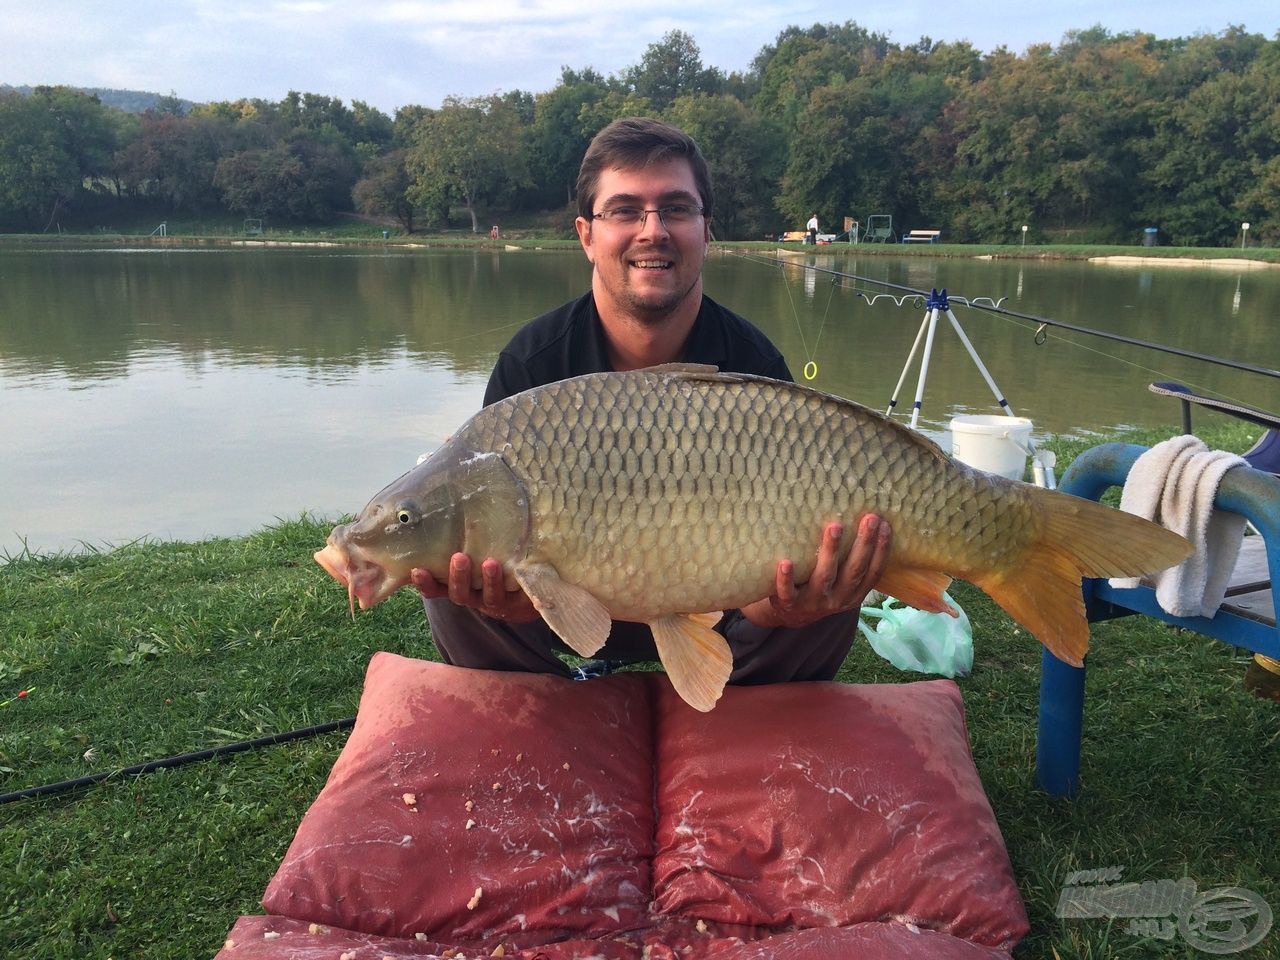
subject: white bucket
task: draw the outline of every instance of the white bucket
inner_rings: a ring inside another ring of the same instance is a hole
[[[961,415],[953,418],[950,423],[953,458],[973,467],[1014,480],[1022,480],[1025,473],[1028,448],[1033,425],[1028,418],[999,415]]]

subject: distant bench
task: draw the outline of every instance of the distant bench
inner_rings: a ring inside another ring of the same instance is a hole
[[[935,229],[922,229],[920,230],[911,230],[901,238],[901,243],[922,242],[935,243],[940,242],[941,230]]]

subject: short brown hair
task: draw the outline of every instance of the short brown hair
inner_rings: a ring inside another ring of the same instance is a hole
[[[582,161],[577,182],[577,198],[579,214],[588,221],[592,216],[600,176],[604,170],[614,168],[634,170],[676,158],[685,158],[690,164],[706,219],[711,220],[713,195],[708,166],[696,142],[682,130],[656,119],[640,117],[625,117],[613,121],[593,138]]]

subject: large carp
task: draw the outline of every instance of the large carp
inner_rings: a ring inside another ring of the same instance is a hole
[[[501,561],[510,590],[518,583],[559,638],[584,657],[593,655],[607,640],[612,619],[646,622],[674,687],[694,708],[711,710],[732,670],[731,652],[708,615],[771,595],[778,560],[792,557],[798,583],[811,576],[823,528],[833,520],[845,524],[840,556],[847,556],[860,516],[871,511],[887,519],[893,529],[892,556],[877,589],[921,610],[953,613],[942,594],[954,576],[976,583],[1062,661],[1080,666],[1089,641],[1081,594],[1081,576],[1139,576],[1178,563],[1192,552],[1188,541],[1148,521],[1091,502],[994,476],[952,460],[927,438],[868,408],[788,382],[718,372],[715,367],[675,364],[629,372],[591,374],[532,389],[480,410],[429,458],[378,493],[351,524],[337,526],[315,558],[365,609],[409,582],[411,569],[424,568],[443,581],[453,552]]]

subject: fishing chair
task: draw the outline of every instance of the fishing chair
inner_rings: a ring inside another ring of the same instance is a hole
[[[1087,618],[1091,623],[1136,614],[1146,615],[1280,661],[1280,643],[1274,585],[1280,583],[1280,415],[1204,397],[1177,383],[1151,383],[1152,392],[1177,398],[1183,403],[1183,430],[1190,433],[1190,404],[1202,405],[1268,428],[1262,438],[1243,456],[1250,466],[1228,470],[1219,485],[1214,507],[1243,515],[1258,533],[1244,538],[1222,605],[1213,617],[1174,617],[1162,610],[1148,581],[1133,589],[1114,588],[1104,579],[1085,579],[1083,589]],[[1085,669],[1070,667],[1047,652],[1043,652],[1037,756],[1037,783],[1051,795],[1068,796],[1078,793]],[[1085,451],[1070,465],[1059,486],[1060,491],[1095,501],[1111,486],[1123,486],[1133,463],[1148,449],[1137,445],[1110,442]]]

